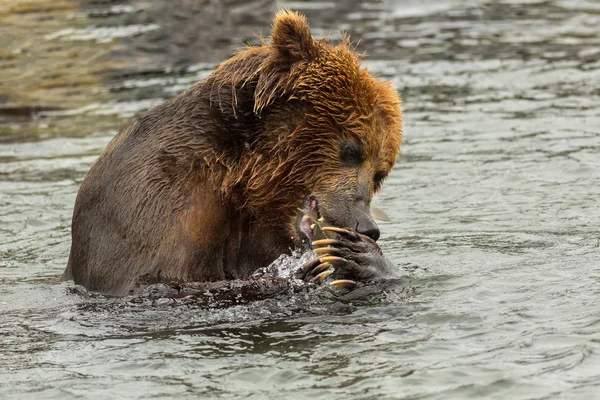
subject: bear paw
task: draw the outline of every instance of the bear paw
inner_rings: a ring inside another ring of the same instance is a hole
[[[383,255],[379,247],[374,240],[351,229],[343,229],[330,226],[322,227],[323,231],[334,233],[336,238],[321,239],[312,242],[313,250],[318,256],[308,262],[298,271],[297,275],[300,279],[317,283],[322,283],[330,277],[335,279],[328,285],[353,289],[356,285],[356,281],[369,281],[388,276],[392,268],[391,264]]]

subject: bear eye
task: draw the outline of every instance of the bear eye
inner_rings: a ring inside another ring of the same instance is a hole
[[[375,185],[380,185],[387,176],[389,174],[385,171],[377,171],[374,176],[374,181]]]
[[[340,158],[343,164],[351,167],[355,167],[359,165],[363,160],[363,156],[360,148],[356,143],[345,141],[340,144]]]

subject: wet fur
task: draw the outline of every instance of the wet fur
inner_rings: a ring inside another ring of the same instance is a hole
[[[325,210],[331,210],[331,219],[346,212],[343,200],[356,195],[346,188],[356,187],[358,178],[342,167],[337,158],[340,139],[357,142],[367,155],[361,174],[372,174],[376,170],[390,170],[399,151],[402,127],[399,98],[389,84],[376,81],[360,64],[360,58],[347,40],[336,46],[312,38],[307,22],[301,15],[282,11],[276,15],[271,42],[246,48],[222,64],[207,78],[176,97],[148,111],[114,138],[90,170],[78,193],[73,217],[71,253],[64,277],[93,290],[119,295],[127,294],[142,275],[172,281],[212,281],[244,278],[300,243],[294,224],[297,210],[307,196],[320,191]],[[365,189],[371,197],[379,186],[373,185]]]

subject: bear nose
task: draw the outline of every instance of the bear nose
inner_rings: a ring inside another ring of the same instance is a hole
[[[373,220],[369,219],[365,219],[358,222],[356,230],[359,233],[367,236],[376,241],[380,238],[380,231],[377,224]]]

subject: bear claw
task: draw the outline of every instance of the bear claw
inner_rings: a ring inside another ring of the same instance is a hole
[[[323,247],[321,248],[317,248],[313,250],[313,252],[318,254],[321,253],[329,254],[337,252],[339,252],[340,251],[336,248],[332,247]]]
[[[351,280],[341,279],[340,280],[336,280],[330,283],[330,286],[338,287],[342,287],[350,290],[356,287],[356,282]]]
[[[323,256],[325,257],[321,257],[320,260],[323,264],[325,262],[336,263],[344,262],[346,261],[344,258],[336,256]]]
[[[325,226],[321,228],[324,231],[330,231],[345,234],[350,234],[350,231],[340,228],[332,226]]]
[[[303,279],[309,272],[309,271],[316,267],[322,263],[319,257],[317,257],[313,259],[304,264],[304,265],[298,272],[298,273]]]
[[[312,245],[315,246],[328,245],[326,246],[333,245],[338,245],[340,242],[334,239],[322,239],[320,240],[316,240],[312,242]]]
[[[356,232],[352,230],[345,229],[339,228],[332,226],[325,226],[321,228],[324,232],[334,232],[344,236],[352,241],[356,241],[360,240],[360,235]]]
[[[311,272],[311,274],[317,274],[322,272],[330,267],[331,267],[332,264],[328,262],[324,262],[315,267]]]
[[[311,281],[312,282],[317,283],[321,282],[328,277],[334,273],[334,269],[332,268],[329,269],[324,271],[315,276]]]

